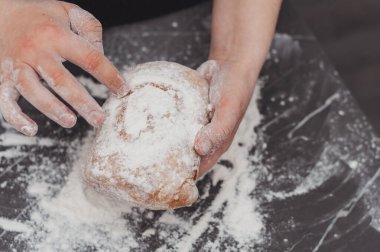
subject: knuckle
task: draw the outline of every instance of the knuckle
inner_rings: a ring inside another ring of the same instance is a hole
[[[21,56],[22,55],[29,54],[35,52],[35,48],[41,47],[41,43],[42,44],[46,45],[46,42],[55,39],[59,36],[61,35],[61,29],[58,25],[53,22],[46,22],[42,24],[40,24],[37,28],[37,34],[34,29],[33,31],[27,32],[19,36],[16,40],[18,50]]]
[[[85,58],[85,64],[87,68],[90,72],[95,72],[100,66],[102,62],[102,55],[98,52],[96,50],[92,49],[87,55]]]
[[[63,71],[56,71],[52,73],[51,74],[48,79],[49,80],[44,79],[48,82],[48,84],[54,87],[58,87],[62,85],[64,81],[65,76],[65,72]]]
[[[93,31],[94,30],[102,31],[102,25],[100,21],[93,15],[89,12],[81,8],[77,5],[73,4],[70,4],[71,8],[68,13],[71,21],[76,26],[81,29]]]
[[[93,18],[92,14],[88,21],[86,25],[90,28],[88,29],[94,32],[99,32],[99,33],[103,31],[102,25],[99,20],[97,20],[94,16]]]
[[[35,38],[32,36],[22,36],[19,40],[19,47],[21,51],[22,49],[22,53],[24,53],[28,52],[34,48],[35,44]]]
[[[40,25],[39,29],[42,35],[51,38],[53,38],[60,34],[61,28],[56,24],[52,22],[47,22]]]
[[[10,109],[6,110],[3,110],[1,111],[3,116],[4,120],[15,128],[16,128],[17,124],[17,118],[16,113],[11,111]],[[18,113],[17,114],[18,116]]]
[[[1,111],[3,112],[1,113],[5,121],[9,123],[9,124],[13,124],[10,122],[12,121],[11,118],[10,114],[5,111]]]
[[[231,135],[232,131],[231,129],[227,127],[223,127],[220,132],[220,135],[219,136],[221,141],[224,142],[225,142],[230,135]]]
[[[20,81],[15,82],[15,86],[18,91],[23,92],[28,89],[29,89],[29,82],[25,81],[22,79],[18,80]]]
[[[31,58],[32,55],[35,54],[38,42],[35,36],[27,35],[29,34],[24,34],[16,40],[15,45],[17,45],[14,50],[15,55],[19,56],[17,57],[27,58]]]
[[[218,148],[225,143],[228,139],[232,132],[232,130],[227,127],[222,127],[224,126],[220,127],[219,127],[216,132],[212,141],[214,146],[217,148]]]
[[[64,2],[66,4],[70,6],[72,10],[73,9],[81,9],[80,6],[74,3],[70,3]]]
[[[103,30],[102,25],[99,20],[98,20],[93,16],[90,13],[88,17],[85,21],[84,19],[80,25],[80,29],[83,31],[79,33],[89,32],[93,32],[96,33],[101,34]]]

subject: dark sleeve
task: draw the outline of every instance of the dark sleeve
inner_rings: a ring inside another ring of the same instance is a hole
[[[105,27],[133,22],[151,18],[165,14],[188,7],[189,7],[205,0],[68,0],[67,2],[75,3],[93,14],[103,25]]]

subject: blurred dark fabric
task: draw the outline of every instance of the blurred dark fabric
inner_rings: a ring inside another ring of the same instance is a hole
[[[205,1],[206,0],[69,0],[68,2],[74,3],[80,6],[84,9],[92,13],[96,18],[100,20],[104,27],[106,27],[144,20],[166,14],[175,11],[186,8]]]

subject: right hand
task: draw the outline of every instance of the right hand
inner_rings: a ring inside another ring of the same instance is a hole
[[[34,121],[22,112],[17,102],[20,94],[40,111],[52,120],[66,128],[73,127],[76,123],[76,115],[41,83],[40,78],[44,79],[51,89],[69,104],[94,127],[100,126],[105,118],[101,108],[85,89],[67,69],[61,63],[67,60],[79,66],[108,87],[114,94],[122,96],[128,92],[125,82],[116,68],[103,54],[102,35],[102,28],[100,22],[89,13],[72,4],[58,1],[46,0],[0,0],[0,112],[6,120],[17,130],[30,137],[37,133],[38,127]]]

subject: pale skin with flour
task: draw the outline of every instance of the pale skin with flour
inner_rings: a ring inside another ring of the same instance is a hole
[[[76,124],[77,116],[54,95],[59,96],[69,104],[92,126],[98,127],[104,122],[104,114],[101,108],[85,89],[63,65],[63,61],[70,61],[85,70],[109,88],[115,95],[124,96],[129,90],[118,70],[103,54],[102,27],[99,21],[89,13],[75,5],[61,1],[47,0],[0,0],[0,112],[6,121],[17,130],[28,136],[37,134],[38,126],[32,119],[22,112],[17,102],[21,95],[42,113],[63,127],[70,128]],[[230,145],[248,105],[255,87],[256,81],[269,49],[282,0],[214,0],[212,19],[212,37],[209,58],[198,70],[210,83],[210,99],[213,110],[212,121],[200,131],[195,140],[195,149],[202,157],[199,175],[200,177],[213,166]],[[55,94],[42,84],[41,79],[46,82]]]

